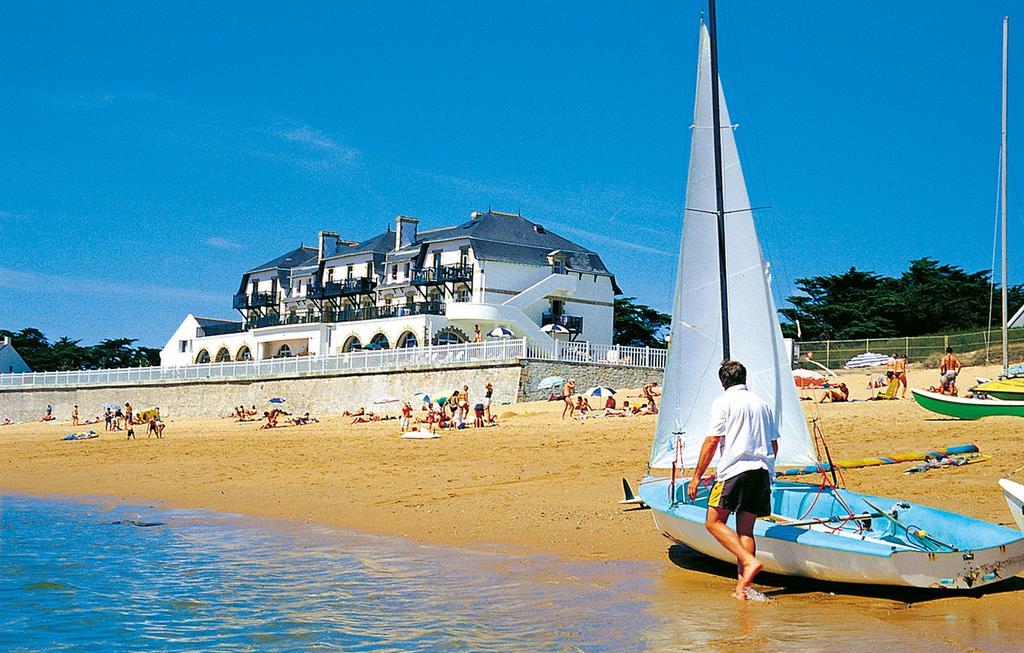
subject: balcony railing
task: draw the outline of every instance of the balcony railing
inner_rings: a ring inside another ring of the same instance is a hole
[[[376,285],[375,280],[365,277],[348,279],[338,282],[328,282],[322,285],[311,285],[307,291],[306,297],[310,299],[327,299],[369,293]]]
[[[198,327],[196,337],[199,338],[211,336],[239,333],[246,330],[245,325],[241,323],[227,322],[223,323],[219,323]]]
[[[542,326],[550,324],[556,324],[562,326],[575,333],[581,333],[583,329],[583,319],[581,316],[561,315],[556,315],[549,313],[542,314]]]
[[[456,265],[440,266],[436,267],[416,269],[411,272],[411,283],[414,285],[425,285],[438,284],[463,281],[468,282],[472,281],[473,275],[473,266],[460,264]]]
[[[354,308],[349,308],[339,311],[325,311],[317,313],[260,316],[252,319],[244,327],[248,329],[293,325],[359,321],[419,315],[445,315],[445,303],[438,301],[409,303],[384,307],[373,306]],[[238,331],[245,330],[239,327]]]
[[[239,310],[250,308],[260,308],[278,305],[279,297],[278,293],[266,292],[255,292],[250,294],[242,293],[234,295],[232,305],[234,309]]]

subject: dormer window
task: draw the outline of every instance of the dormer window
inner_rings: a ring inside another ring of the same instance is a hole
[[[553,273],[558,274],[565,274],[566,271],[565,262],[561,260],[555,260],[552,267]]]
[[[398,273],[398,265],[396,264],[391,266],[391,280],[393,281],[397,281]]]

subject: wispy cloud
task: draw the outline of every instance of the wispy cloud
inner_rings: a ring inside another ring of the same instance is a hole
[[[229,250],[241,250],[245,248],[243,244],[218,236],[211,236],[206,241],[207,245],[218,249]]]
[[[545,224],[552,226],[558,231],[574,235],[595,242],[639,252],[661,256],[674,257],[676,253],[667,250],[649,246],[634,242],[615,238],[591,231],[581,229],[560,223],[547,220],[543,220]]]
[[[307,126],[300,126],[279,132],[279,136],[285,140],[303,145],[313,149],[338,155],[347,158],[354,158],[357,154],[357,150],[344,145],[321,131]]]
[[[102,279],[88,279],[76,277],[34,273],[7,268],[0,268],[0,288],[35,293],[55,292],[81,294],[92,294],[106,296],[157,296],[167,299],[213,302],[223,302],[223,295],[185,288],[151,285],[126,284]]]

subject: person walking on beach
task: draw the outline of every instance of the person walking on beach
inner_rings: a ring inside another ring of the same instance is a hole
[[[958,392],[956,384],[956,380],[959,373],[962,368],[962,364],[953,352],[952,347],[947,347],[945,356],[943,357],[940,368],[940,393],[952,396],[957,396]]]
[[[895,358],[895,377],[902,386],[902,391],[901,398],[905,398],[908,387],[908,380],[906,372],[907,368],[907,357],[905,353]]]
[[[401,410],[401,432],[404,433],[409,429],[410,421],[413,412],[410,403],[406,400]]]
[[[567,411],[571,419],[574,415],[575,407],[573,403],[573,396],[576,386],[574,379],[570,379],[564,384],[563,389],[562,396],[564,403],[562,418],[564,419],[566,415]]]
[[[690,502],[696,499],[702,475],[711,463],[716,453],[720,454],[716,480],[709,495],[706,528],[720,544],[737,558],[738,580],[732,596],[739,600],[747,600],[751,583],[763,566],[756,556],[756,543],[752,534],[756,518],[771,515],[771,481],[778,449],[779,432],[775,416],[767,403],[746,388],[746,368],[740,362],[727,360],[720,366],[719,377],[725,392],[711,403],[710,433],[704,441],[696,467],[687,488]],[[725,523],[730,514],[736,512],[736,532]]]
[[[485,397],[483,403],[485,408],[486,422],[489,424],[494,422],[491,411],[491,407],[493,391],[493,386],[491,382],[487,382],[485,386]]]

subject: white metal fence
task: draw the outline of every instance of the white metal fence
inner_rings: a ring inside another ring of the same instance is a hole
[[[380,350],[365,350],[332,355],[185,365],[176,367],[149,367],[71,371],[15,373],[0,374],[0,387],[43,387],[97,385],[126,385],[134,383],[156,381],[181,381],[211,379],[251,379],[278,375],[301,374],[321,374],[346,371],[399,369],[418,366],[442,366],[447,364],[484,361],[502,361],[529,358],[628,366],[665,367],[666,350],[573,342],[556,341],[553,348],[538,347],[523,339],[501,339],[479,342]]]

